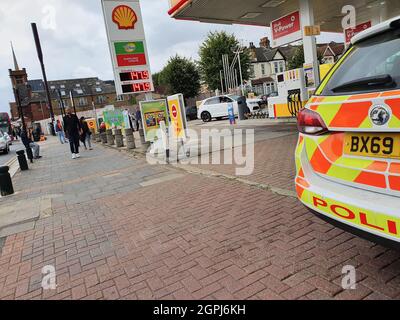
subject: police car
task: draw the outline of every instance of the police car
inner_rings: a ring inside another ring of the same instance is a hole
[[[385,242],[398,245],[400,241],[400,16],[366,30],[354,37],[351,46],[324,79],[314,95],[299,114],[298,118],[299,138],[296,150],[296,190],[299,198],[305,205],[322,218],[349,231],[377,242]]]

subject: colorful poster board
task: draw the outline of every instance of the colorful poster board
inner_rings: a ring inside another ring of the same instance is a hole
[[[186,138],[186,134],[185,130],[187,126],[186,121],[186,113],[183,95],[178,93],[177,95],[169,96],[167,100],[168,100],[168,107],[171,120],[171,126],[173,129],[172,135],[174,138],[178,138],[182,139]]]
[[[116,128],[124,128],[125,126],[124,118],[123,114],[121,110],[111,110],[109,111],[104,111],[103,114],[103,118],[107,129]]]
[[[167,101],[163,99],[159,100],[145,101],[140,101],[140,106],[142,118],[142,126],[144,131],[145,141],[148,142],[152,142],[156,140],[158,132],[160,128],[160,122],[164,121],[167,127],[169,127],[169,122]]]

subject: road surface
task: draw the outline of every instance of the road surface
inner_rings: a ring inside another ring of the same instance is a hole
[[[15,140],[11,146],[10,145],[10,150],[9,154],[6,155],[2,153],[0,153],[0,166],[1,166],[5,165],[8,161],[15,157],[16,157],[16,151],[20,150],[23,148],[21,142],[19,141],[15,142]]]

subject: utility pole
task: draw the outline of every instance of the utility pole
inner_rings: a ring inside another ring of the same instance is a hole
[[[65,107],[64,102],[62,98],[61,92],[58,88],[57,93],[59,97],[60,103],[61,114],[64,119],[64,117],[66,112],[65,111]]]
[[[73,94],[73,90],[71,90],[70,93],[70,98],[72,106],[74,110],[75,115],[77,115],[76,107],[75,104]]]
[[[44,64],[42,50],[39,36],[37,28],[36,23],[31,23],[31,25],[35,42],[38,56],[40,62],[46,93],[49,107],[50,111],[51,123],[50,131],[53,136],[55,136],[54,123],[54,115],[51,98],[47,80],[47,77]]]

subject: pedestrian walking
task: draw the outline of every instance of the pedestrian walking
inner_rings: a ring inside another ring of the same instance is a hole
[[[141,115],[140,107],[137,107],[136,109],[135,118],[135,122],[137,131],[139,131],[139,130],[141,127],[142,116]]]
[[[69,140],[71,153],[72,155],[72,159],[80,158],[79,149],[79,145],[80,135],[82,134],[82,130],[79,119],[78,118],[75,114],[72,114],[72,110],[69,106],[66,110],[66,115],[64,118],[64,130]]]
[[[61,144],[64,144],[65,142],[65,136],[63,127],[60,120],[57,120],[54,126],[56,134],[57,135],[59,139]]]
[[[40,147],[37,143],[33,142],[31,133],[26,131],[27,130],[22,130],[21,133],[21,140],[24,145],[26,149],[31,148],[32,150],[33,155],[34,159],[39,159],[43,157],[41,156],[40,155]]]
[[[102,133],[106,132],[106,126],[105,122],[102,122],[100,125],[100,127],[99,132]]]
[[[89,146],[89,150],[93,150],[92,147],[91,142],[91,138],[92,132],[91,132],[87,123],[84,117],[81,117],[80,120],[80,124],[82,129],[81,140],[83,143],[86,151],[87,150]]]

